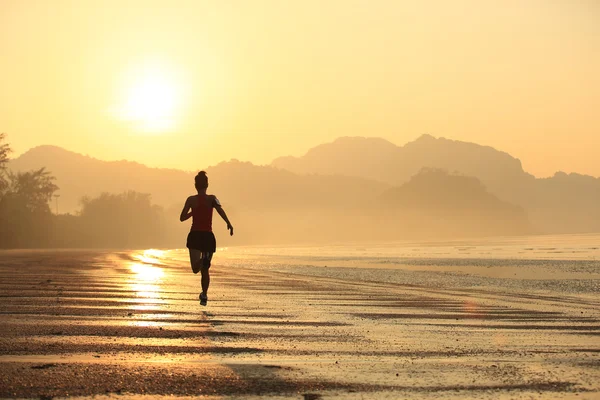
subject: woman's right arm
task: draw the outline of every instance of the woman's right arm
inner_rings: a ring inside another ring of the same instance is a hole
[[[190,218],[192,215],[190,203],[190,198],[188,197],[185,202],[184,206],[180,215],[180,221],[183,222]]]

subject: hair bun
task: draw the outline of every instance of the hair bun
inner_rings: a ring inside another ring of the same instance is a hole
[[[207,175],[205,171],[200,171],[195,177],[195,184],[197,188],[204,188],[208,187],[208,179]]]

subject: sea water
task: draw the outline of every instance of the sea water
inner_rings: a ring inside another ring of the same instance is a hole
[[[568,234],[494,238],[432,242],[343,243],[322,245],[282,246],[240,246],[219,248],[213,260],[213,265],[225,264],[240,268],[254,268],[276,270],[284,273],[308,275],[348,280],[378,282],[446,288],[482,288],[505,290],[572,293],[600,298],[600,234]],[[170,254],[183,263],[187,260],[187,250],[177,250]]]

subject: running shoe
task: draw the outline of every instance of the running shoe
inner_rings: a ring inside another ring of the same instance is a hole
[[[205,306],[207,305],[207,296],[203,291],[199,296],[200,301],[200,305]]]

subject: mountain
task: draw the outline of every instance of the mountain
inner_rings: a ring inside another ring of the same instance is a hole
[[[398,180],[392,171],[386,170],[397,155],[400,148],[388,141],[380,138],[346,137],[341,137],[330,143],[322,144],[311,149],[303,157],[281,157],[274,160],[271,165],[280,168],[299,174],[314,174],[356,176],[374,180],[384,181],[392,185],[397,184]]]
[[[210,183],[209,190],[218,194],[221,200],[230,202],[246,209],[316,209],[330,208],[349,209],[366,207],[373,198],[383,192],[390,185],[358,177],[323,175],[300,175],[284,170],[268,166],[256,166],[249,162],[232,161],[223,162],[215,166],[206,168]]]
[[[187,172],[171,169],[164,169],[150,168],[141,164],[129,161],[103,161],[87,156],[72,152],[56,146],[40,146],[31,149],[17,158],[10,161],[8,167],[14,171],[24,171],[44,167],[56,177],[56,184],[60,187],[59,212],[73,212],[79,208],[81,196],[95,197],[104,192],[119,193],[124,191],[131,190],[152,194],[152,199],[154,203],[165,206],[171,205],[174,200],[173,195],[189,187],[194,175]]]
[[[418,214],[410,204],[398,203],[403,212],[397,212],[400,208],[385,206],[385,192],[391,197],[395,189],[391,185],[362,177],[335,175],[298,174],[279,168],[232,160],[206,168],[210,183],[209,192],[217,195],[236,227],[236,235],[224,243],[265,244],[395,239],[421,236],[431,238],[452,236],[505,234],[505,230],[489,224],[490,229],[470,230],[462,229],[465,223],[456,223],[449,229],[439,224],[439,219],[426,217],[427,208],[421,208]],[[82,196],[97,197],[101,192],[118,193],[130,190],[151,194],[153,202],[165,208],[167,238],[169,245],[180,242],[189,228],[189,224],[181,224],[178,217],[185,198],[194,193],[193,182],[194,173],[168,169],[158,169],[127,161],[103,161],[52,146],[43,146],[32,149],[9,163],[11,170],[27,170],[45,167],[53,174],[60,189],[60,212],[76,211]],[[480,216],[484,221],[486,212],[497,212],[486,197],[465,195],[472,207],[481,211]],[[455,187],[451,177],[442,176],[431,184],[446,188],[441,200],[454,190],[462,191],[465,187]],[[428,190],[437,190],[426,185],[412,191],[425,200],[429,195]],[[217,218],[214,223],[218,236],[223,237],[224,224]],[[455,206],[449,203],[445,207],[451,211]],[[407,190],[404,186],[396,189]],[[414,224],[407,223],[412,219]]]
[[[193,185],[195,173],[171,169],[151,168],[131,161],[103,161],[53,146],[41,146],[32,149],[15,159],[10,161],[9,168],[14,171],[23,171],[45,167],[56,177],[56,183],[59,187],[59,212],[73,212],[79,208],[81,196],[97,197],[101,192],[118,193],[130,190],[151,194],[153,202],[164,207],[181,207],[186,197],[196,192]],[[378,194],[390,186],[358,177],[303,176],[269,166],[257,166],[250,163],[233,160],[210,167],[204,168],[207,172],[210,184],[209,191],[216,193],[223,202],[233,204],[238,208],[247,209],[277,208],[346,207],[354,207],[366,202],[364,193]]]
[[[502,200],[525,208],[533,227],[540,233],[600,232],[600,179],[589,176],[559,173],[550,178],[538,179],[524,171],[519,160],[506,153],[487,146],[424,135],[400,147],[381,139],[354,137],[343,137],[329,143],[316,146],[301,157],[282,157],[274,160],[271,165],[298,173],[340,174],[362,177],[398,186],[407,182],[423,168],[441,169],[476,178],[485,186],[490,193]]]
[[[600,232],[600,179],[583,175],[559,173],[550,178],[537,179],[523,170],[519,160],[493,148],[425,135],[403,146],[397,146],[383,139],[343,138],[310,150],[306,156],[281,158],[266,167],[233,160],[204,168],[208,173],[210,183],[209,192],[216,194],[229,212],[249,230],[237,231],[244,243],[271,243],[287,238],[294,241],[309,240],[354,240],[359,236],[373,238],[397,238],[420,230],[431,235],[449,234],[455,229],[456,235],[488,235],[521,232],[554,233]],[[39,146],[10,161],[9,168],[22,171],[45,167],[53,174],[60,189],[59,208],[61,213],[77,211],[81,196],[97,197],[102,192],[119,193],[130,190],[151,194],[153,203],[165,207],[169,219],[176,221],[185,197],[194,193],[193,182],[194,172],[152,168],[130,161],[103,161],[52,146]],[[444,211],[443,218],[458,226],[464,220],[465,229],[457,230],[450,225],[442,226],[432,218],[439,209]],[[445,175],[422,174],[424,170],[445,170]],[[392,218],[381,217],[376,210],[383,206]],[[380,225],[393,226],[391,231],[383,232]],[[496,221],[506,219],[508,228]],[[411,219],[415,225],[406,225]],[[488,228],[475,228],[477,224]]]
[[[303,157],[283,157],[275,159],[271,165],[297,173],[336,174],[361,177],[381,181],[393,185],[399,185],[406,182],[424,167],[457,171],[466,175],[476,177],[489,187],[491,191],[499,195],[506,194],[507,188],[519,183],[530,181],[533,177],[523,171],[520,161],[506,153],[498,151],[491,147],[434,137],[430,135],[422,135],[418,139],[403,146],[397,146],[383,139],[376,138],[348,137],[337,138],[334,142],[320,145],[310,149]]]
[[[428,230],[435,229],[441,236],[449,236],[516,235],[530,233],[531,229],[525,212],[522,208],[503,201],[488,192],[484,185],[476,178],[453,174],[437,169],[423,169],[406,183],[398,187],[390,188],[380,196],[379,203],[384,206],[390,215],[394,215],[393,219],[403,221],[400,225],[404,230],[409,225],[412,233],[421,232],[425,237]]]
[[[523,199],[523,203],[529,214],[532,222],[536,224],[536,228],[545,233],[593,233],[600,232],[600,178],[575,173],[567,174],[560,171],[550,178],[536,179],[529,196]]]

